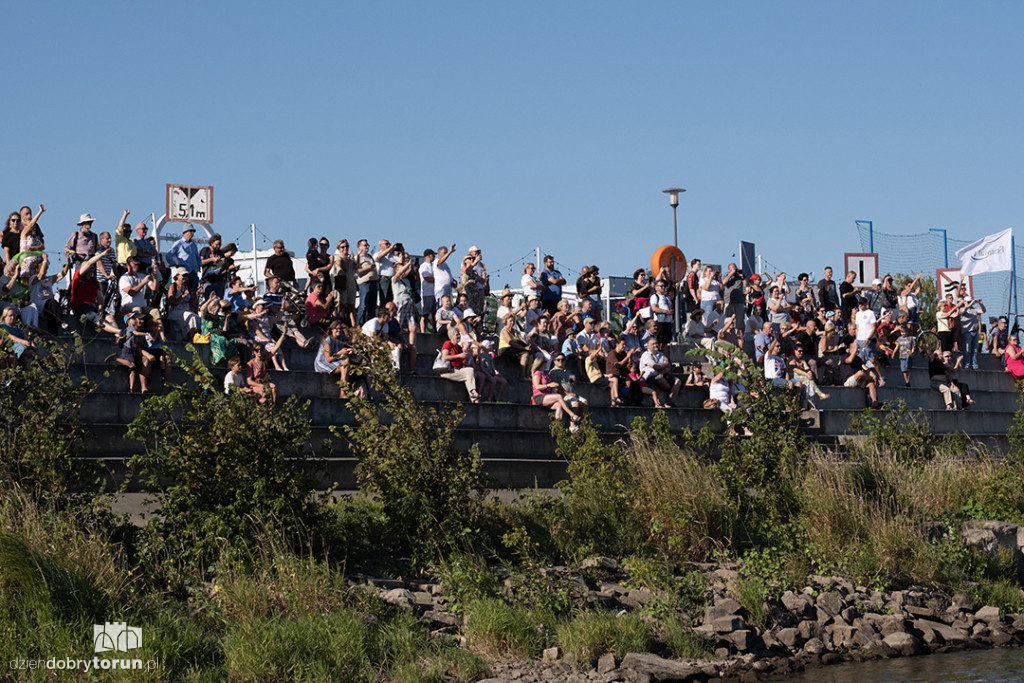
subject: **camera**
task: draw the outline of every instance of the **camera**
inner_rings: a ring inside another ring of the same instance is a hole
[[[402,243],[395,243],[393,246],[393,250],[391,250],[395,253],[403,253],[404,251],[404,247]]]

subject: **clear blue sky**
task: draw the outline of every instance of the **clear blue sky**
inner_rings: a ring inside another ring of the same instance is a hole
[[[792,272],[840,263],[843,251],[860,251],[853,220],[874,219],[876,230],[903,234],[947,227],[951,237],[971,239],[1018,224],[1021,216],[1024,4],[1009,2],[640,2],[381,2],[377,3],[129,2],[68,3],[43,0],[7,4],[3,84],[10,97],[2,117],[7,162],[0,171],[0,189],[9,208],[47,203],[43,224],[50,250],[59,249],[81,212],[90,212],[109,230],[126,207],[136,219],[162,209],[165,182],[215,186],[215,228],[231,241],[253,224],[301,254],[308,236],[401,240],[416,253],[445,242],[481,246],[492,273],[539,246],[567,265],[600,264],[604,275],[629,273],[672,239],[672,214],[662,188],[687,187],[679,210],[680,246],[687,255],[728,263],[740,238],[755,241],[768,262]]]

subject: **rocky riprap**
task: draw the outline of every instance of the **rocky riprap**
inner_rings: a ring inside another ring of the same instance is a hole
[[[555,647],[545,650],[542,660],[526,662],[492,662],[492,681],[573,681],[577,682],[755,680],[767,674],[781,674],[834,663],[1024,644],[1024,615],[1003,615],[997,607],[977,604],[966,594],[951,595],[917,586],[883,593],[837,577],[811,576],[800,590],[789,590],[763,604],[765,629],[756,625],[731,590],[739,576],[738,565],[696,565],[708,578],[709,596],[704,614],[688,615],[696,631],[712,641],[717,660],[678,660],[647,653],[629,653],[620,659],[607,653],[595,663],[579,661]],[[585,563],[590,569],[598,568],[605,578],[598,581],[560,566],[545,570],[550,576],[559,576],[579,605],[621,612],[639,611],[655,594],[650,590],[630,587],[628,571],[621,571],[614,558],[596,558]],[[462,619],[448,612],[448,603],[438,583],[365,578],[356,581],[374,587],[386,601],[416,611],[431,624],[433,637],[461,638]],[[972,545],[988,550],[1014,547],[1018,528],[996,522],[972,522],[961,529]]]

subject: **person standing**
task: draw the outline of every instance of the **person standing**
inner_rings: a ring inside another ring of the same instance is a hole
[[[359,297],[357,313],[357,323],[362,327],[375,318],[377,311],[377,298],[379,277],[375,261],[369,253],[369,245],[367,239],[360,239],[357,244],[356,269],[356,281]]]
[[[840,302],[835,282],[832,280],[833,270],[831,267],[825,267],[824,272],[824,277],[817,283],[818,303],[828,311],[833,311],[840,308]]]
[[[963,369],[978,370],[979,337],[981,316],[986,313],[986,308],[980,299],[971,299],[966,296],[966,288],[962,287],[964,307],[960,315],[961,344],[963,355]]]
[[[427,322],[428,318],[433,321],[436,307],[435,296],[435,281],[433,264],[436,254],[434,250],[429,248],[424,252],[423,260],[418,269],[421,284],[420,325],[420,333],[424,335],[427,331]]]
[[[544,270],[540,276],[540,282],[544,289],[541,295],[541,300],[542,306],[550,315],[554,315],[557,311],[558,303],[562,298],[562,286],[566,284],[566,280],[559,271],[555,269],[555,265],[553,256],[547,254],[544,258]]]
[[[89,213],[81,215],[78,224],[78,230],[72,233],[65,245],[64,254],[68,261],[74,263],[80,263],[89,259],[95,254],[98,248],[98,238],[92,231],[93,219]]]
[[[187,223],[182,232],[182,237],[174,243],[167,253],[166,261],[169,266],[178,266],[185,269],[187,285],[190,291],[198,291],[200,280],[200,271],[202,263],[198,246],[193,240],[196,229],[193,225]]]

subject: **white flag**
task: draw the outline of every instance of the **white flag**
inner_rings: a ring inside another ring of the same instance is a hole
[[[961,264],[961,272],[964,277],[981,273],[1010,271],[1012,267],[1012,243],[1011,228],[998,233],[987,236],[957,251],[956,255]]]

